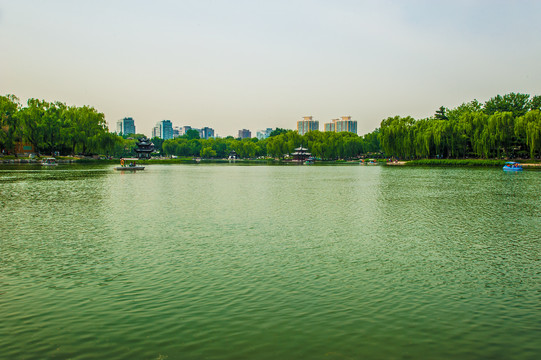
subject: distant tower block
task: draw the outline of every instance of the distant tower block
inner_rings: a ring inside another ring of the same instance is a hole
[[[302,120],[297,122],[297,130],[300,135],[303,135],[310,131],[320,130],[319,129],[319,121],[312,120],[312,116],[306,116],[302,118],[304,119]]]
[[[324,126],[325,131],[336,132],[351,132],[357,134],[357,121],[351,120],[351,116],[342,116],[341,119],[332,119],[330,123],[325,123]]]

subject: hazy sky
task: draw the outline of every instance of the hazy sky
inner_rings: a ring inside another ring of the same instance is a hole
[[[482,102],[493,96],[513,92],[541,94],[541,1],[424,1],[272,0],[120,1],[0,0],[0,94],[16,94],[24,104],[29,97],[64,102],[69,105],[91,105],[104,113],[112,132],[118,119],[127,116],[134,117],[138,132],[148,134],[157,121],[170,118],[174,125],[211,126],[219,136],[235,135],[243,127],[255,132],[266,127],[295,128],[298,120],[310,114],[320,122],[320,129],[333,118],[348,115],[357,120],[360,135],[374,130],[384,118],[397,115],[419,118],[430,116],[440,106],[453,107],[476,98]]]

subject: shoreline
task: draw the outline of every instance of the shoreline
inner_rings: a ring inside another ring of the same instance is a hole
[[[422,159],[418,160],[387,162],[382,161],[377,163],[377,166],[410,166],[420,167],[424,166],[435,167],[502,167],[507,160],[479,159]],[[242,165],[281,165],[285,166],[296,165],[302,165],[288,160],[264,159],[241,159],[237,160],[188,158],[176,159],[165,158],[161,159],[140,160],[139,163],[148,165],[155,164],[225,164],[232,163]],[[59,164],[93,165],[94,164],[118,164],[119,159],[102,159],[80,158],[57,158],[56,162]],[[41,159],[18,158],[14,159],[4,159],[0,157],[0,164],[5,165],[41,165]],[[358,160],[348,161],[323,161],[319,160],[314,165],[318,166],[333,165],[360,165]],[[541,161],[517,160],[524,168],[541,168]]]

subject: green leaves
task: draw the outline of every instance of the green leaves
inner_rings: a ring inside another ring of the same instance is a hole
[[[497,112],[511,112],[515,118],[516,117],[525,115],[530,108],[531,104],[529,99],[530,95],[528,94],[514,93],[510,93],[503,96],[498,95],[490,99],[485,103],[484,108],[484,112],[489,115],[491,115]]]
[[[239,140],[233,138],[217,139],[196,139],[188,140],[182,137],[170,140],[166,140],[163,144],[163,150],[167,155],[227,158],[232,149],[242,158],[254,158],[260,156],[269,156],[282,159],[293,152],[296,147],[303,146],[308,148],[312,155],[325,160],[346,159],[355,158],[366,152],[379,152],[379,128],[374,133],[367,134],[364,138],[352,133],[346,132],[341,133],[312,131],[302,136],[295,131],[287,131],[275,136],[259,141],[255,138]]]
[[[487,158],[514,157],[525,148],[529,149],[530,156],[533,157],[541,152],[541,137],[540,112],[537,108],[541,105],[541,97],[535,96],[530,100],[530,95],[511,93],[503,96],[499,95],[489,100],[483,105],[476,100],[461,105],[455,109],[447,110],[442,105],[433,118],[418,120],[407,117],[403,118],[398,116],[386,119],[381,122],[381,130],[379,136],[382,148],[387,155],[408,159],[438,157],[474,157]]]
[[[18,97],[12,95],[8,95],[4,96],[0,96],[0,148],[5,149],[9,151],[13,151],[15,139],[19,134],[18,118],[17,115],[20,106]]]
[[[87,106],[79,107],[69,107],[60,102],[49,102],[37,99],[29,99],[26,107],[20,108],[14,96],[0,97],[0,114],[2,114],[2,126],[4,133],[0,132],[0,139],[6,139],[0,143],[2,148],[11,150],[14,141],[25,141],[31,143],[38,152],[51,154],[57,151],[63,153],[81,153],[87,155],[110,149],[117,140],[113,139],[108,131],[103,113],[98,112],[95,108]]]

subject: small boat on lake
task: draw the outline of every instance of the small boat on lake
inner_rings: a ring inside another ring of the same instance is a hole
[[[304,165],[311,165],[315,163],[315,159],[314,157],[310,157],[308,158],[304,161]]]
[[[56,159],[54,158],[46,158],[41,161],[41,165],[46,166],[56,166],[57,164]]]
[[[365,160],[366,159],[361,159],[359,163],[359,164],[364,165],[377,165],[377,161],[376,163],[375,159],[371,159]]]
[[[144,170],[145,166],[139,166],[135,163],[140,159],[136,158],[122,158],[120,161],[120,166],[116,167],[115,166],[115,170],[122,171],[131,171]]]
[[[505,171],[521,171],[523,170],[522,165],[516,162],[506,162],[502,169]]]

